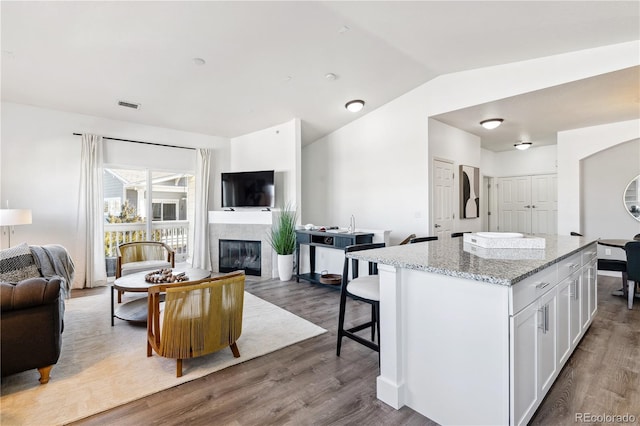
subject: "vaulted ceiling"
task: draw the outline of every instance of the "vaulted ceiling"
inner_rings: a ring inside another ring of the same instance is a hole
[[[303,143],[310,143],[438,75],[640,39],[640,2],[634,1],[537,1],[403,2],[399,1],[301,2],[144,1],[140,2],[1,2],[2,100],[225,137],[239,136],[299,117],[302,121]],[[582,125],[591,119],[575,117],[575,104],[594,106],[586,115],[593,116],[613,90],[631,93],[626,105],[596,117],[599,121],[638,118],[638,68],[616,74],[557,88],[552,92],[531,94],[531,109],[527,102],[507,100],[441,116],[441,120],[465,129],[477,124],[479,111],[509,109],[518,115],[518,128],[490,140],[483,136],[483,146],[496,150],[506,149],[523,132],[544,140],[553,126]],[[365,109],[356,114],[345,111],[344,104],[353,98],[366,100]],[[554,118],[544,130],[528,128],[545,116]],[[142,104],[138,111],[116,105],[119,100]],[[563,108],[550,108],[559,97],[566,102]]]

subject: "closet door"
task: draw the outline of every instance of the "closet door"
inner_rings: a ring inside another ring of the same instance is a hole
[[[557,177],[554,173],[553,175],[537,175],[531,177],[531,233],[536,234],[557,234]]]
[[[498,183],[499,203],[500,207],[499,212],[499,231],[504,232],[512,232],[531,233],[531,176],[500,178]]]

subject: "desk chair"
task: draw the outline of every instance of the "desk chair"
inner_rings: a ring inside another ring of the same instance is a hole
[[[409,243],[411,244],[416,243],[431,241],[438,240],[438,237],[436,236],[429,236],[425,237],[422,237],[412,238]]]
[[[385,247],[385,243],[371,243],[369,244],[363,244],[353,245],[345,247],[345,255],[340,298],[339,317],[337,343],[337,356],[340,356],[342,339],[343,337],[347,337],[374,350],[379,353],[380,331],[379,304],[379,280],[377,267],[377,263],[369,262],[369,275],[360,277],[358,273],[358,260],[346,258],[346,254],[358,251]],[[370,321],[344,330],[344,324],[347,295],[356,300],[370,304],[372,308]],[[367,340],[355,334],[358,331],[371,327],[371,341]],[[348,281],[350,259],[352,266],[352,280]],[[378,330],[378,344],[375,343],[375,336],[376,326]]]
[[[625,245],[625,249],[627,260],[627,287],[628,309],[632,309],[634,300],[636,287],[640,281],[640,241],[632,241],[634,242],[629,242]]]

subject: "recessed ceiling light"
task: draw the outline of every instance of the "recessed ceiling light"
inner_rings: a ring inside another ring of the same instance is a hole
[[[349,27],[345,25],[346,26],[343,26],[337,31],[341,34],[343,34],[349,31],[350,31],[350,27]]]
[[[345,104],[345,108],[351,112],[358,112],[363,109],[365,102],[362,100],[353,100],[351,101],[350,101]]]
[[[481,125],[486,129],[491,130],[496,128],[500,126],[504,120],[500,118],[491,118],[493,119],[489,119],[481,121],[480,124]]]
[[[532,143],[530,142],[519,142],[515,144],[514,143],[514,147],[519,150],[524,150],[529,149],[532,145]]]
[[[327,73],[326,75],[325,73],[325,78],[330,81],[333,81],[337,79],[337,75],[333,73]]]
[[[202,58],[197,57],[192,59],[194,64],[198,66],[202,66],[206,64],[206,61]]]

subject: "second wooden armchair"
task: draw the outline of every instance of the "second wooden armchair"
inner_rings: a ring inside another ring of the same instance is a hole
[[[242,324],[245,276],[244,271],[237,271],[225,275],[192,282],[155,285],[149,288],[147,331],[148,338],[147,347],[147,356],[151,356],[153,351],[164,357],[177,359],[176,377],[182,377],[182,360],[207,355],[229,346],[235,358],[240,356],[236,342],[242,332]],[[163,292],[165,296],[165,306],[161,308],[160,299]]]

